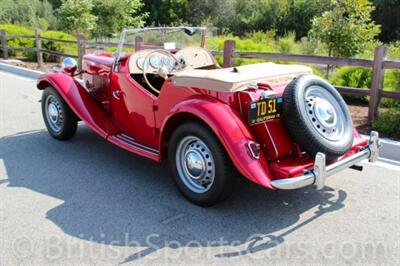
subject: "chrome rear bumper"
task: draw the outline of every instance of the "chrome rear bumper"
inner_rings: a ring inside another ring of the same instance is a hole
[[[315,160],[314,166],[313,170],[300,176],[296,177],[274,180],[272,182],[273,187],[284,190],[288,190],[300,188],[305,187],[311,185],[315,185],[317,189],[321,189],[324,187],[326,178],[332,175],[352,166],[365,159],[367,159],[371,162],[375,162],[379,155],[379,137],[378,132],[372,131],[370,135],[369,141],[369,145],[359,152],[344,159],[329,165],[326,165],[326,158],[325,154],[321,153],[317,153]]]

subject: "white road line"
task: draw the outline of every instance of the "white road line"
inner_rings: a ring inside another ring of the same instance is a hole
[[[382,143],[383,143],[391,145],[398,146],[400,147],[400,143],[399,141],[395,141],[390,139],[380,139]]]
[[[31,77],[26,77],[11,73],[1,70],[0,69],[0,74],[10,78],[16,78],[21,79],[25,81],[32,82],[36,80],[37,79],[29,78]]]
[[[385,138],[379,138],[382,143],[387,144],[398,146],[400,146],[400,142],[398,141],[393,140]],[[369,139],[369,136],[367,135],[362,134],[361,136],[366,139]]]
[[[387,158],[381,157],[379,157],[378,160],[379,161],[387,163],[392,164],[399,166],[400,166],[400,161],[392,160]]]
[[[373,166],[381,167],[392,170],[400,172],[400,166],[391,164],[392,163],[387,163],[378,159],[378,161],[374,163],[369,163],[368,160],[363,161],[362,163],[369,164]],[[399,172],[399,176],[400,178],[400,174]]]

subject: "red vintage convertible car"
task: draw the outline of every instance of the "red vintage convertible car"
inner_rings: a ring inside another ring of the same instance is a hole
[[[56,139],[65,140],[73,137],[77,129],[77,122],[81,120],[103,138],[124,149],[158,162],[168,159],[174,181],[182,194],[191,201],[201,206],[210,206],[227,197],[234,185],[236,172],[265,188],[290,190],[312,185],[319,189],[323,187],[327,177],[349,167],[360,170],[356,164],[365,159],[376,161],[379,150],[379,141],[377,132],[372,132],[369,139],[365,139],[354,129],[348,109],[340,94],[326,81],[313,75],[310,68],[303,66],[262,63],[230,68],[221,68],[209,50],[205,48],[207,31],[203,28],[175,27],[162,28],[127,29],[122,32],[118,52],[114,53],[98,52],[84,56],[82,70],[77,72],[77,65],[67,65],[61,70],[45,74],[38,79],[37,87],[43,91],[42,102],[43,117],[49,133]],[[83,75],[83,82],[75,79],[77,75]],[[187,40],[198,42],[195,46]]]

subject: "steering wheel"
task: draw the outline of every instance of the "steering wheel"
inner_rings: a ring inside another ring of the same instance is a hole
[[[181,65],[179,61],[173,54],[166,50],[158,49],[148,53],[144,60],[143,67],[143,77],[147,85],[155,92],[159,94],[161,92],[155,88],[149,81],[147,77],[147,71],[149,67],[150,64],[146,63],[150,60],[151,55],[155,54],[153,53],[159,53],[170,57],[177,63],[174,65],[178,66],[179,71],[180,70],[182,69]],[[165,71],[165,67],[164,69],[162,65],[158,70],[159,74],[164,74],[166,78],[174,69],[173,67],[171,70],[167,69],[167,73],[162,73],[159,71]]]

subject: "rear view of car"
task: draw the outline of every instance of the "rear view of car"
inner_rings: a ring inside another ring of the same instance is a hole
[[[66,66],[62,71],[49,73],[39,78],[38,88],[43,90],[42,107],[43,117],[49,132],[56,139],[65,140],[74,137],[79,119],[83,121],[101,137],[125,150],[158,162],[168,160],[174,182],[181,193],[189,200],[201,206],[211,206],[221,201],[232,193],[237,173],[257,184],[270,189],[295,189],[312,185],[323,188],[327,177],[347,168],[362,169],[357,163],[365,159],[376,161],[379,150],[379,141],[377,132],[372,132],[369,140],[362,137],[353,126],[351,116],[344,100],[334,87],[321,78],[313,75],[311,69],[305,66],[263,63],[223,69],[205,47],[205,28],[172,27],[168,28],[127,29],[122,32],[119,50],[116,54],[100,52],[84,56],[83,71],[76,73],[77,66]],[[177,32],[191,38],[198,34],[199,47],[177,45],[174,41]],[[144,33],[151,33],[153,37],[160,37],[156,43],[146,45]],[[83,83],[73,78],[80,74],[84,77]]]
[[[258,184],[274,189],[294,189],[314,185],[319,189],[324,186],[326,177],[349,167],[362,170],[362,167],[353,167],[364,158],[374,162],[378,155],[378,136],[377,132],[372,132],[369,140],[364,139],[353,127],[352,120],[346,104],[341,96],[333,86],[323,79],[313,75],[309,67],[294,65],[285,65],[270,63],[262,63],[226,69],[204,70],[188,70],[177,73],[173,79],[175,84],[181,86],[206,88],[211,91],[217,91],[216,98],[230,105],[233,111],[239,114],[241,120],[252,136],[245,144],[248,156],[260,165],[258,173],[249,174],[239,170],[244,175]],[[252,165],[252,160],[246,160],[246,165]],[[270,182],[264,182],[265,179],[270,179]],[[246,156],[242,155],[243,161]]]

